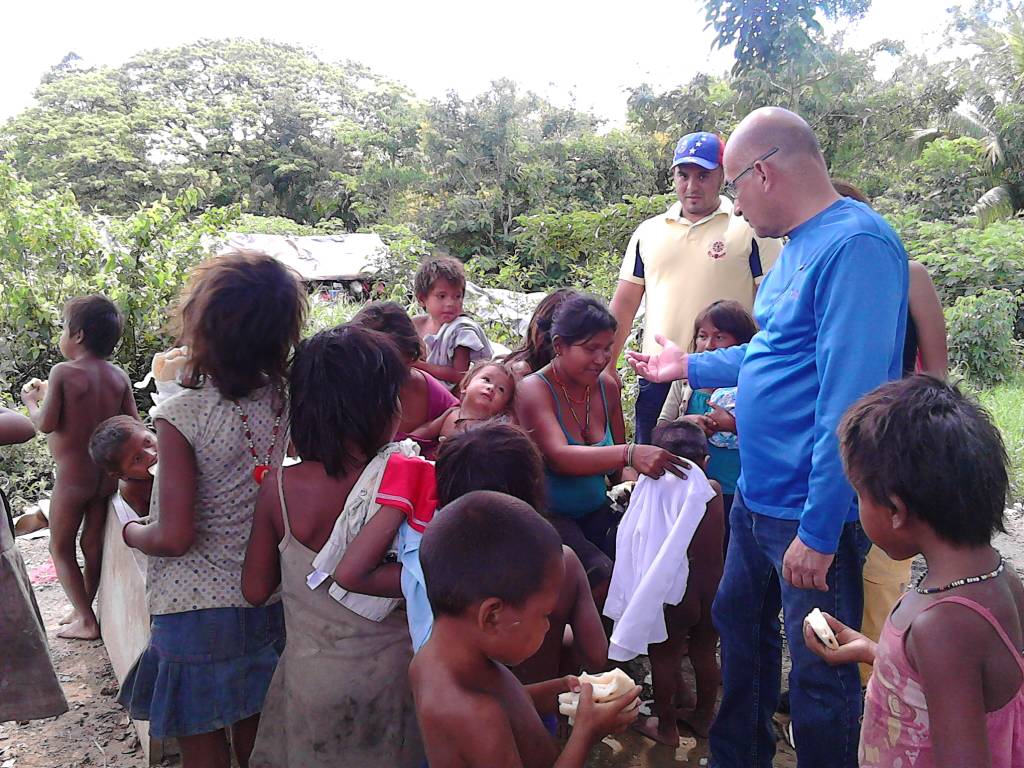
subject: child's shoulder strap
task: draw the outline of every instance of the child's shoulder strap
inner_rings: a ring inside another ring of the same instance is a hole
[[[1000,623],[989,609],[976,601],[960,596],[948,596],[935,601],[922,610],[922,614],[938,605],[951,603],[960,605],[978,614],[993,628],[1016,661],[1024,676],[1024,656],[1011,640]]]
[[[277,472],[277,486],[280,510],[284,528],[285,540],[291,537],[290,525],[284,493],[283,482],[283,477],[285,469],[282,465]]]

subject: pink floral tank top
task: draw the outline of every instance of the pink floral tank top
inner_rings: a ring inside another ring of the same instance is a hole
[[[867,688],[859,752],[859,765],[863,768],[932,768],[933,763],[927,706],[920,679],[909,663],[904,647],[904,631],[896,630],[890,618],[886,620],[879,639],[873,673]],[[1024,765],[1024,681],[1017,693],[1004,707],[986,714],[987,731],[992,768],[1007,768]],[[941,603],[956,603],[975,611],[991,625],[1016,660],[1024,677],[1024,659],[990,611],[975,601],[961,597],[946,597],[935,602],[923,610],[928,610]]]

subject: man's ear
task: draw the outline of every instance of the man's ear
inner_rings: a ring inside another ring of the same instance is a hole
[[[477,610],[477,626],[479,630],[486,634],[492,634],[496,632],[500,624],[501,618],[501,614],[504,609],[504,602],[499,598],[493,596],[482,601]]]
[[[889,507],[891,511],[891,523],[893,530],[904,528],[907,526],[910,520],[910,514],[903,500],[897,496],[891,495],[889,498]]]

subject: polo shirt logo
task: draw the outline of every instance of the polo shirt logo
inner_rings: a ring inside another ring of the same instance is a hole
[[[716,240],[711,245],[707,253],[708,257],[715,259],[720,259],[726,257],[726,243],[722,240]]]

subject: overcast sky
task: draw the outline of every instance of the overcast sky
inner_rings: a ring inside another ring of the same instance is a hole
[[[475,0],[313,2],[309,0],[181,0],[157,3],[135,0],[52,0],[48,2],[5,1],[4,42],[0,49],[0,120],[27,106],[42,74],[72,50],[90,64],[119,64],[141,50],[179,45],[201,38],[230,37],[265,38],[308,46],[327,60],[354,59],[405,84],[422,97],[439,96],[451,89],[469,97],[485,89],[493,78],[508,77],[563,105],[574,95],[577,105],[620,125],[625,115],[625,88],[647,81],[659,89],[681,84],[700,71],[721,73],[732,64],[729,52],[712,52],[700,0],[629,0],[600,8],[601,4],[576,0],[520,0],[498,3]],[[846,32],[849,43],[861,46],[885,37],[903,40],[916,52],[935,50],[947,20],[945,9],[957,0],[874,0],[869,16]]]

